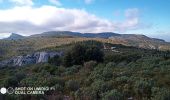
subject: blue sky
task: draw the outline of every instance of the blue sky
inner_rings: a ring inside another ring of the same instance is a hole
[[[170,41],[170,22],[169,20],[170,16],[169,12],[170,6],[170,0],[0,0],[0,38],[6,37],[13,32],[19,33],[23,35],[28,35],[40,33],[45,31],[56,30],[60,30],[84,32],[94,32],[94,33],[107,31],[116,32],[124,34],[143,34],[152,37],[161,38]]]

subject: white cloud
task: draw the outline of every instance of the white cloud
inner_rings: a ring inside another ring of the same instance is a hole
[[[62,5],[60,1],[58,0],[49,0],[49,2],[55,5],[60,6]]]
[[[32,6],[34,4],[32,0],[9,0],[9,1],[18,5],[23,5]]]
[[[90,4],[93,0],[85,0],[86,5],[87,4]]]
[[[94,15],[89,13],[84,10],[76,9],[72,9],[60,8],[53,6],[42,6],[37,8],[29,6],[22,6],[18,7],[15,7],[11,9],[1,10],[0,11],[0,34],[3,33],[13,33],[11,32],[21,33],[27,35],[53,30],[69,31],[88,32],[101,32],[106,31],[119,32],[123,31],[132,30],[140,28],[140,22],[138,16],[135,14],[135,17],[130,16],[132,17],[127,16],[126,20],[121,22],[112,22],[106,19],[102,19]],[[129,13],[133,14],[134,12],[133,11],[129,11]]]
[[[125,12],[124,17],[125,15],[125,20],[124,21],[115,23],[116,24],[116,28],[121,32],[123,32],[127,30],[133,30],[137,29],[150,27],[150,25],[147,25],[141,22],[140,19],[139,13],[140,13],[139,9],[135,8],[130,8],[132,9],[126,9]]]

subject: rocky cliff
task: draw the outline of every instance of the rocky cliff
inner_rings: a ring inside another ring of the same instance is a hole
[[[6,60],[0,62],[0,67],[11,66],[22,66],[32,64],[34,64],[48,62],[48,59],[53,57],[57,55],[60,56],[62,56],[63,52],[48,52],[42,51],[44,52],[38,52],[31,54],[29,54],[21,56],[14,57],[10,59]]]

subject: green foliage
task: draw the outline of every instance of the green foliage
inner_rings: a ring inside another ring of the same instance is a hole
[[[115,89],[107,92],[103,95],[103,99],[101,100],[123,100],[123,96],[122,93],[119,92]]]
[[[170,100],[170,90],[169,90],[165,88],[161,88],[153,87],[152,90],[152,97],[153,95],[152,100]]]
[[[127,47],[119,45],[106,44],[111,47],[115,47],[118,52],[108,51],[103,50],[102,43],[93,41],[89,41],[85,42],[81,42],[70,44],[63,46],[61,50],[68,49],[63,59],[59,57],[55,57],[49,60],[49,63],[44,63],[32,65],[25,66],[17,68],[11,67],[0,68],[0,86],[6,87],[10,86],[14,87],[19,86],[35,86],[33,87],[46,86],[55,87],[56,91],[48,91],[48,93],[56,94],[54,98],[57,100],[62,99],[66,97],[70,99],[81,100],[126,100],[130,99],[139,100],[169,100],[170,96],[170,63],[170,59],[168,58],[169,52],[143,49],[131,47]],[[104,59],[100,61],[97,55],[101,56],[100,53],[104,53]],[[29,96],[37,100],[45,96]],[[10,96],[17,100],[19,97]],[[23,97],[23,100],[29,99],[27,97]],[[49,99],[48,96],[44,98]],[[92,54],[94,56],[88,56]],[[56,48],[59,49],[59,47]]]
[[[62,62],[62,60],[60,56],[58,55],[54,56],[53,58],[49,58],[48,61],[48,63],[53,64],[59,66]]]
[[[75,80],[69,80],[66,84],[67,88],[72,91],[74,91],[78,90],[80,86],[79,82],[78,82]]]
[[[103,70],[102,76],[104,77],[104,80],[108,80],[112,78],[113,74],[113,69],[109,67],[106,66]]]
[[[85,61],[90,61],[91,60],[99,62],[102,62],[103,60],[103,56],[104,56],[102,51],[100,50],[102,49],[96,46],[90,46],[92,47],[88,47],[86,51],[85,56],[86,56]]]
[[[95,61],[88,61],[90,62],[85,62],[84,65],[85,68],[91,70],[95,69],[94,68],[97,64],[97,62]]]
[[[82,65],[84,62],[92,60],[99,62],[102,62],[103,60],[103,55],[104,57],[103,53],[99,47],[92,45],[88,45],[81,43],[76,43],[69,51],[68,50],[66,54],[65,54],[63,62],[64,66],[68,67],[74,65]]]
[[[4,82],[5,87],[15,87],[19,85],[20,81],[26,77],[26,75],[24,73],[20,72],[17,73],[12,76],[11,76],[5,80],[5,84]]]
[[[154,85],[154,82],[151,80],[140,79],[138,82],[137,80],[134,87],[135,87],[136,94],[140,97],[150,97],[151,95],[151,90]]]
[[[73,65],[73,66],[66,69],[64,73],[61,74],[63,75],[71,75],[78,72],[79,70],[82,66],[80,65]]]
[[[63,92],[64,87],[62,85],[58,84],[56,84],[55,87],[55,91],[58,91]]]
[[[17,87],[18,85],[18,81],[16,77],[9,77],[9,78],[5,80],[5,83],[6,87]]]
[[[130,62],[135,61],[141,58],[141,55],[137,53],[132,53],[134,52],[130,53],[132,52],[128,53],[121,54],[113,53],[109,54],[111,53],[105,55],[105,59],[104,57],[106,63],[107,62],[116,62],[116,63],[120,62],[125,61],[129,63]]]

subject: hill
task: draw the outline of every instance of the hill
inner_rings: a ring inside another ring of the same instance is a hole
[[[50,32],[45,32],[37,35],[33,35],[33,37],[49,37],[66,36],[76,37],[91,38],[97,38],[106,39],[110,39],[114,41],[124,41],[124,42],[120,44],[124,44],[126,41],[126,45],[138,47],[143,48],[151,49],[155,49],[164,50],[169,49],[170,45],[170,43],[167,42],[161,39],[151,38],[144,35],[130,34],[121,34],[110,32],[94,33],[81,33],[77,32],[63,31],[48,31]]]
[[[166,50],[170,50],[170,43],[163,41],[165,40],[151,38],[144,35],[126,34],[120,34],[108,32],[98,33],[81,33],[77,32],[61,31],[51,31],[49,32],[45,32],[40,34],[24,37],[17,34],[11,34],[11,36],[10,37],[6,39],[0,40],[0,60],[2,60],[13,57],[13,56],[22,55],[30,53],[34,53],[34,52],[42,50],[47,48],[51,48],[62,45],[67,44],[74,42],[82,41],[93,40],[99,41],[105,43],[117,44],[121,44],[127,46],[131,46],[148,49]]]
[[[63,99],[76,100],[84,99],[93,100],[132,100],[165,100],[170,97],[170,82],[169,78],[170,68],[170,52],[138,48],[132,47],[116,44],[105,43],[89,40],[91,41],[86,41],[74,43],[69,44],[51,48],[51,49],[65,51],[64,56],[56,56],[48,60],[48,62],[35,64],[31,65],[27,65],[22,67],[13,67],[9,66],[0,69],[0,87],[42,87],[46,86],[53,87],[53,90],[45,91],[43,95],[7,95],[0,95],[0,98],[3,100],[10,98],[17,100],[36,100],[43,98],[46,100],[65,100]],[[104,49],[103,46],[104,45],[109,49]]]
[[[82,33],[78,32],[64,31],[47,31],[49,32],[45,32],[40,34],[32,35],[32,37],[42,37],[47,36],[45,37],[58,36],[68,36],[79,37],[94,38],[108,38],[112,36],[120,36],[120,34],[110,32],[96,33]]]
[[[13,40],[24,39],[24,36],[14,33],[10,33],[12,34],[7,38],[4,39],[6,40]]]

